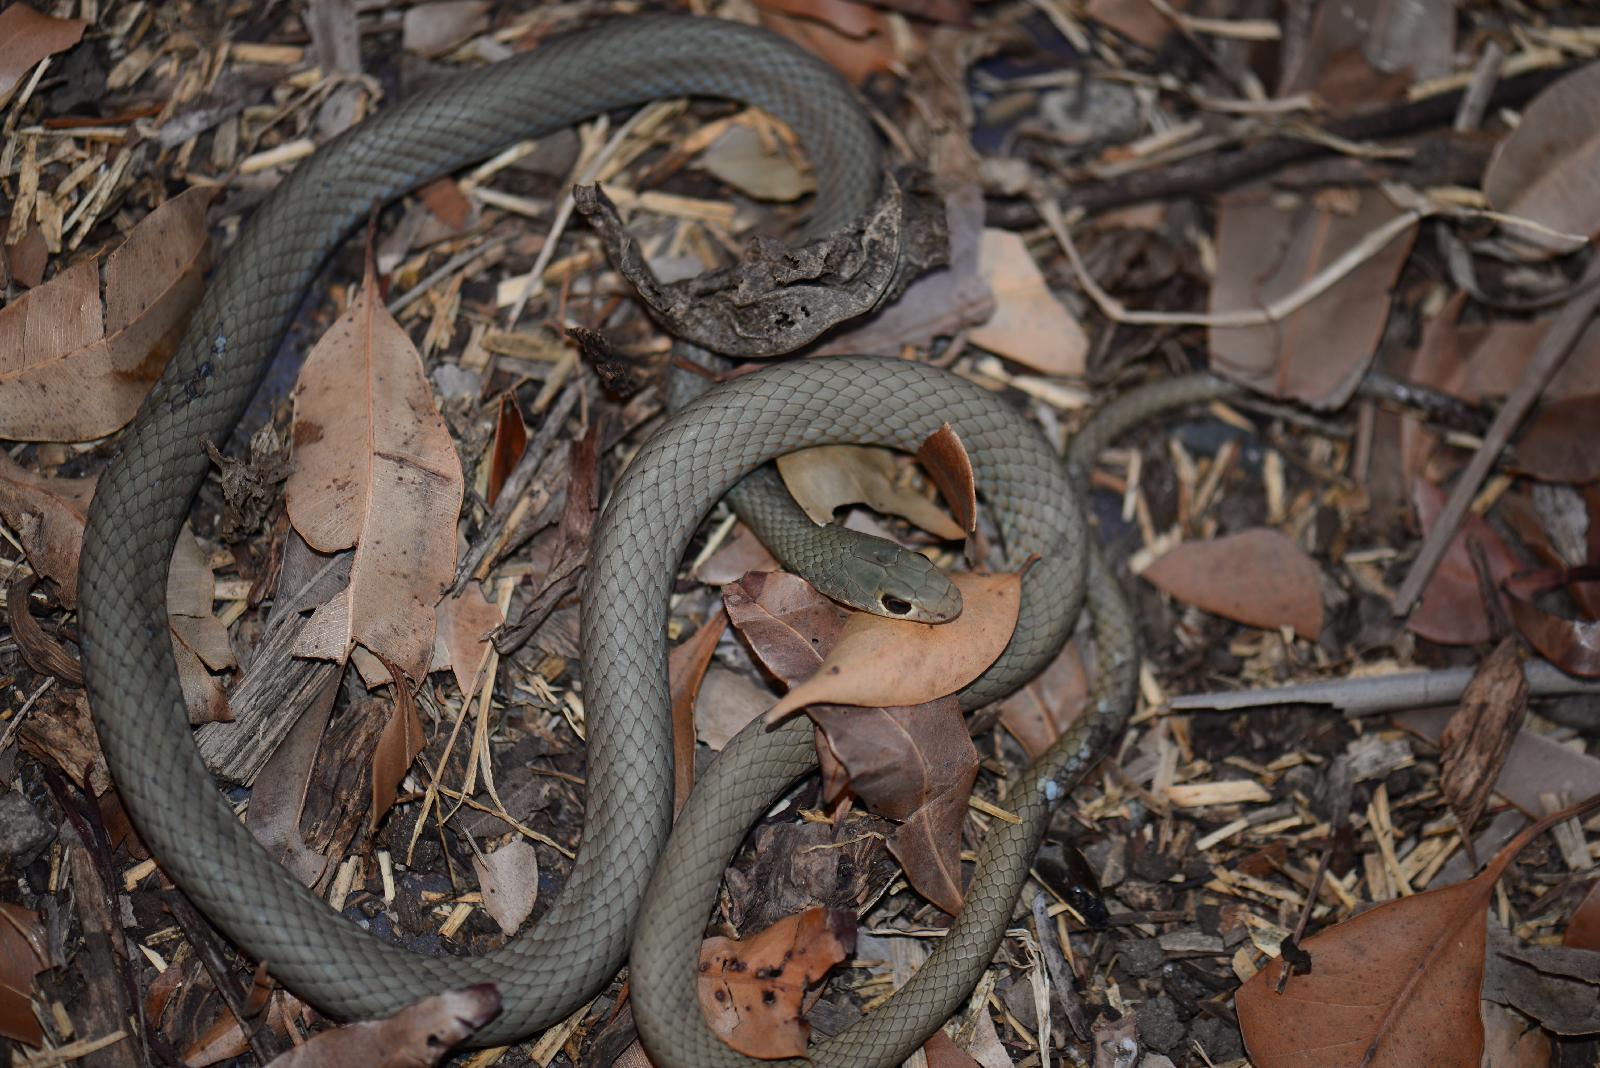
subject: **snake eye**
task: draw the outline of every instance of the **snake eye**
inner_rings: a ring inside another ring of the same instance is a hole
[[[905,615],[911,612],[912,605],[906,601],[888,594],[883,594],[880,599],[880,603],[884,610],[894,615]]]

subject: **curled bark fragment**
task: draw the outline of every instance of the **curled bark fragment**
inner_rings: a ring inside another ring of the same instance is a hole
[[[779,355],[799,349],[839,323],[858,317],[897,297],[917,275],[948,262],[948,234],[941,202],[929,193],[905,188],[886,172],[878,200],[864,215],[837,232],[795,248],[759,236],[749,243],[741,264],[669,285],[658,280],[599,184],[574,189],[575,205],[598,233],[615,268],[631,283],[654,316],[677,337],[728,356],[746,358]]]

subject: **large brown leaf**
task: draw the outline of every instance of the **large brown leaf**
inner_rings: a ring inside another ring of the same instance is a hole
[[[0,436],[14,440],[79,441],[102,437],[127,424],[174,350],[202,290],[202,270],[208,245],[205,217],[211,191],[196,186],[170,200],[142,220],[102,265],[95,259],[82,260],[0,310]],[[228,339],[220,336],[213,343],[224,348]],[[203,377],[192,386],[204,389]]]
[[[1392,901],[1308,938],[1302,945],[1311,962],[1311,973],[1288,975],[1281,994],[1276,991],[1286,962],[1275,958],[1241,986],[1234,999],[1249,1055],[1256,1068],[1417,1068],[1478,1068],[1484,1043],[1479,1004],[1485,961],[1486,913],[1498,879],[1518,853],[1553,824],[1600,803],[1599,796],[1533,824],[1503,849],[1480,874],[1465,882]]]
[[[1500,146],[1484,176],[1484,190],[1495,210],[1533,222],[1536,226],[1506,225],[1505,236],[1510,247],[1535,260],[1573,251],[1600,231],[1600,63],[1590,63],[1549,86],[1527,107],[1515,131]]]
[[[804,1056],[811,1026],[803,1016],[802,1004],[807,988],[817,983],[855,947],[855,924],[853,915],[845,911],[814,908],[779,921],[759,933],[738,941],[720,937],[706,939],[701,946],[698,986],[700,1005],[710,1027],[732,1048],[749,1056],[767,1059]]]
[[[25,3],[17,2],[0,13],[0,103],[4,103],[15,86],[43,57],[69,49],[78,43],[88,23],[82,19],[61,19],[42,14]]]
[[[1212,368],[1224,376],[1267,395],[1297,400],[1316,408],[1338,408],[1346,402],[1371,363],[1389,311],[1392,288],[1415,240],[1414,225],[1312,300],[1277,323],[1244,327],[1212,327],[1209,332]],[[1218,213],[1218,269],[1209,304],[1213,314],[1262,308],[1298,289],[1372,232],[1395,220],[1402,213],[1374,188],[1353,194],[1354,204],[1336,207],[1305,199],[1292,211],[1280,210],[1273,199],[1260,191],[1225,198]]]
[[[1321,632],[1323,612],[1319,571],[1314,561],[1289,538],[1272,529],[1258,528],[1206,541],[1183,542],[1159,558],[1141,573],[1142,577],[1175,598],[1226,618],[1263,628],[1291,626],[1302,639],[1315,640]]]
[[[456,524],[463,496],[463,476],[456,450],[437,407],[418,352],[381,302],[370,265],[361,292],[308,355],[295,389],[294,453],[297,467],[284,488],[290,521],[312,547],[324,553],[357,547],[348,588],[315,612],[295,649],[296,655],[342,662],[356,642],[418,680],[428,671],[434,644],[435,608],[453,576],[456,559]]]

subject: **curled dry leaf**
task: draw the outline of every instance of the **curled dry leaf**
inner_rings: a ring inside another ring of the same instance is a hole
[[[33,976],[51,966],[46,933],[39,914],[5,902],[0,902],[0,1036],[32,1046],[39,1046],[45,1036],[33,1012],[31,990]]]
[[[384,662],[393,680],[393,713],[383,727],[374,750],[371,781],[372,797],[370,826],[375,829],[395,800],[397,791],[409,768],[427,742],[414,695],[407,680],[398,673],[395,666]]]
[[[811,1028],[801,1011],[807,988],[821,981],[828,971],[855,948],[855,917],[847,911],[814,908],[782,920],[740,941],[719,937],[706,939],[701,946],[698,985],[700,1005],[710,1027],[733,1049],[748,1056],[769,1059],[804,1056]]]
[[[453,990],[420,1000],[383,1019],[346,1025],[317,1035],[308,1042],[269,1062],[272,1068],[346,1068],[358,1064],[374,1068],[429,1068],[445,1059],[453,1049],[501,1013],[501,999],[497,988],[490,983]]]
[[[453,577],[456,558],[456,523],[463,496],[463,477],[456,450],[437,408],[417,350],[381,302],[370,265],[361,292],[308,355],[295,387],[294,450],[297,467],[284,488],[290,521],[312,547],[325,553],[357,546],[348,587],[316,611],[294,650],[297,656],[343,662],[356,642],[395,665],[412,679],[421,679],[429,666],[434,645],[435,607]]]
[[[531,844],[519,837],[511,840],[493,853],[474,855],[473,866],[478,878],[484,909],[507,936],[514,934],[531,913],[538,897],[539,875],[537,856]]]
[[[525,424],[513,393],[508,391],[501,398],[487,472],[485,491],[487,503],[493,508],[506,481],[525,452],[528,437]]]
[[[63,605],[70,608],[76,605],[78,563],[88,505],[96,486],[93,478],[48,478],[24,469],[0,451],[0,513],[9,527],[17,533],[30,564],[37,574],[54,582]]]
[[[978,271],[994,295],[995,311],[985,323],[972,327],[967,336],[971,343],[1048,375],[1079,376],[1086,374],[1087,337],[1078,321],[1054,295],[1020,234],[989,228],[982,233]]]
[[[83,259],[0,310],[0,436],[13,440],[78,441],[104,437],[128,423],[173,351],[202,292],[202,269],[208,245],[205,217],[210,191],[197,186],[163,204],[134,227],[127,240],[101,264],[97,259]],[[228,339],[218,336],[216,345],[225,346]]]
[[[1600,64],[1590,63],[1549,86],[1527,107],[1515,131],[1500,145],[1485,174],[1484,190],[1495,210],[1535,224],[1506,223],[1504,235],[1509,248],[1533,260],[1574,251],[1600,231],[1600,100]]]
[[[1013,573],[986,575],[957,573],[950,577],[963,594],[963,615],[948,623],[929,625],[858,613],[847,619],[838,641],[814,675],[789,691],[767,715],[770,724],[809,704],[829,703],[877,707],[920,704],[955,692],[979,676],[1000,655],[1015,629],[1020,602],[1021,577]]]
[[[1529,689],[1515,639],[1507,638],[1482,662],[1462,695],[1460,706],[1442,733],[1441,789],[1456,816],[1458,826],[1470,829],[1476,825],[1527,713]]]
[[[1554,824],[1600,804],[1600,796],[1541,820],[1520,833],[1474,879],[1391,901],[1306,939],[1302,947],[1311,959],[1311,973],[1288,975],[1281,995],[1276,991],[1286,961],[1275,958],[1240,987],[1234,1000],[1248,1053],[1256,1068],[1300,1068],[1313,1063],[1326,1068],[1478,1068],[1484,1043],[1479,1004],[1485,961],[1487,911],[1497,881],[1521,849]]]
[[[1600,878],[1590,886],[1588,893],[1573,912],[1568,922],[1563,938],[1562,945],[1569,948],[1600,952]]]
[[[696,708],[699,694],[717,645],[726,628],[727,618],[725,613],[717,611],[689,638],[670,651],[668,663],[670,707],[672,721],[675,814],[687,800],[693,786],[695,757],[694,744],[698,726]]]
[[[1504,601],[1510,617],[1519,632],[1539,654],[1569,674],[1590,678],[1600,677],[1600,621],[1568,619],[1545,611],[1534,604],[1508,591]]]
[[[945,423],[919,445],[916,455],[943,498],[955,514],[956,523],[965,534],[976,530],[977,512],[975,476],[970,458],[958,434],[949,424]]]
[[[1388,315],[1392,289],[1414,241],[1417,228],[1413,225],[1326,290],[1279,322],[1247,327],[1211,327],[1208,334],[1213,371],[1266,395],[1297,400],[1315,408],[1338,408],[1346,402],[1369,366]],[[1281,211],[1273,198],[1260,191],[1223,199],[1218,219],[1218,271],[1209,302],[1213,314],[1262,309],[1290,295],[1375,231],[1396,219],[1401,212],[1374,188],[1354,194],[1354,202],[1321,204],[1306,199],[1293,211]]]
[[[1407,618],[1407,628],[1421,637],[1443,644],[1476,644],[1490,640],[1493,635],[1466,539],[1476,539],[1483,549],[1492,579],[1499,585],[1517,569],[1517,562],[1497,532],[1480,516],[1469,511],[1424,591],[1421,603]],[[1420,479],[1413,482],[1413,500],[1424,535],[1431,530],[1446,499],[1443,489]]]
[[[834,445],[804,449],[781,456],[776,464],[790,493],[815,523],[831,522],[837,507],[860,503],[884,513],[898,515],[943,539],[960,539],[965,531],[936,505],[914,489],[901,483],[894,450],[870,446]]]
[[[22,78],[45,57],[71,48],[78,43],[88,23],[82,19],[61,19],[42,14],[26,3],[18,2],[0,12],[0,104],[4,103]]]
[[[1214,614],[1262,628],[1289,626],[1302,638],[1314,641],[1321,632],[1323,612],[1318,565],[1289,538],[1274,530],[1259,528],[1211,540],[1182,543],[1152,563],[1140,576],[1172,596]]]

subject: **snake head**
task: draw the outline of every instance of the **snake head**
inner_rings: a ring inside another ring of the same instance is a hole
[[[877,615],[931,624],[949,622],[962,612],[961,591],[926,557],[885,539],[861,534],[849,543],[851,580],[847,591],[822,590],[827,595],[852,607]]]

